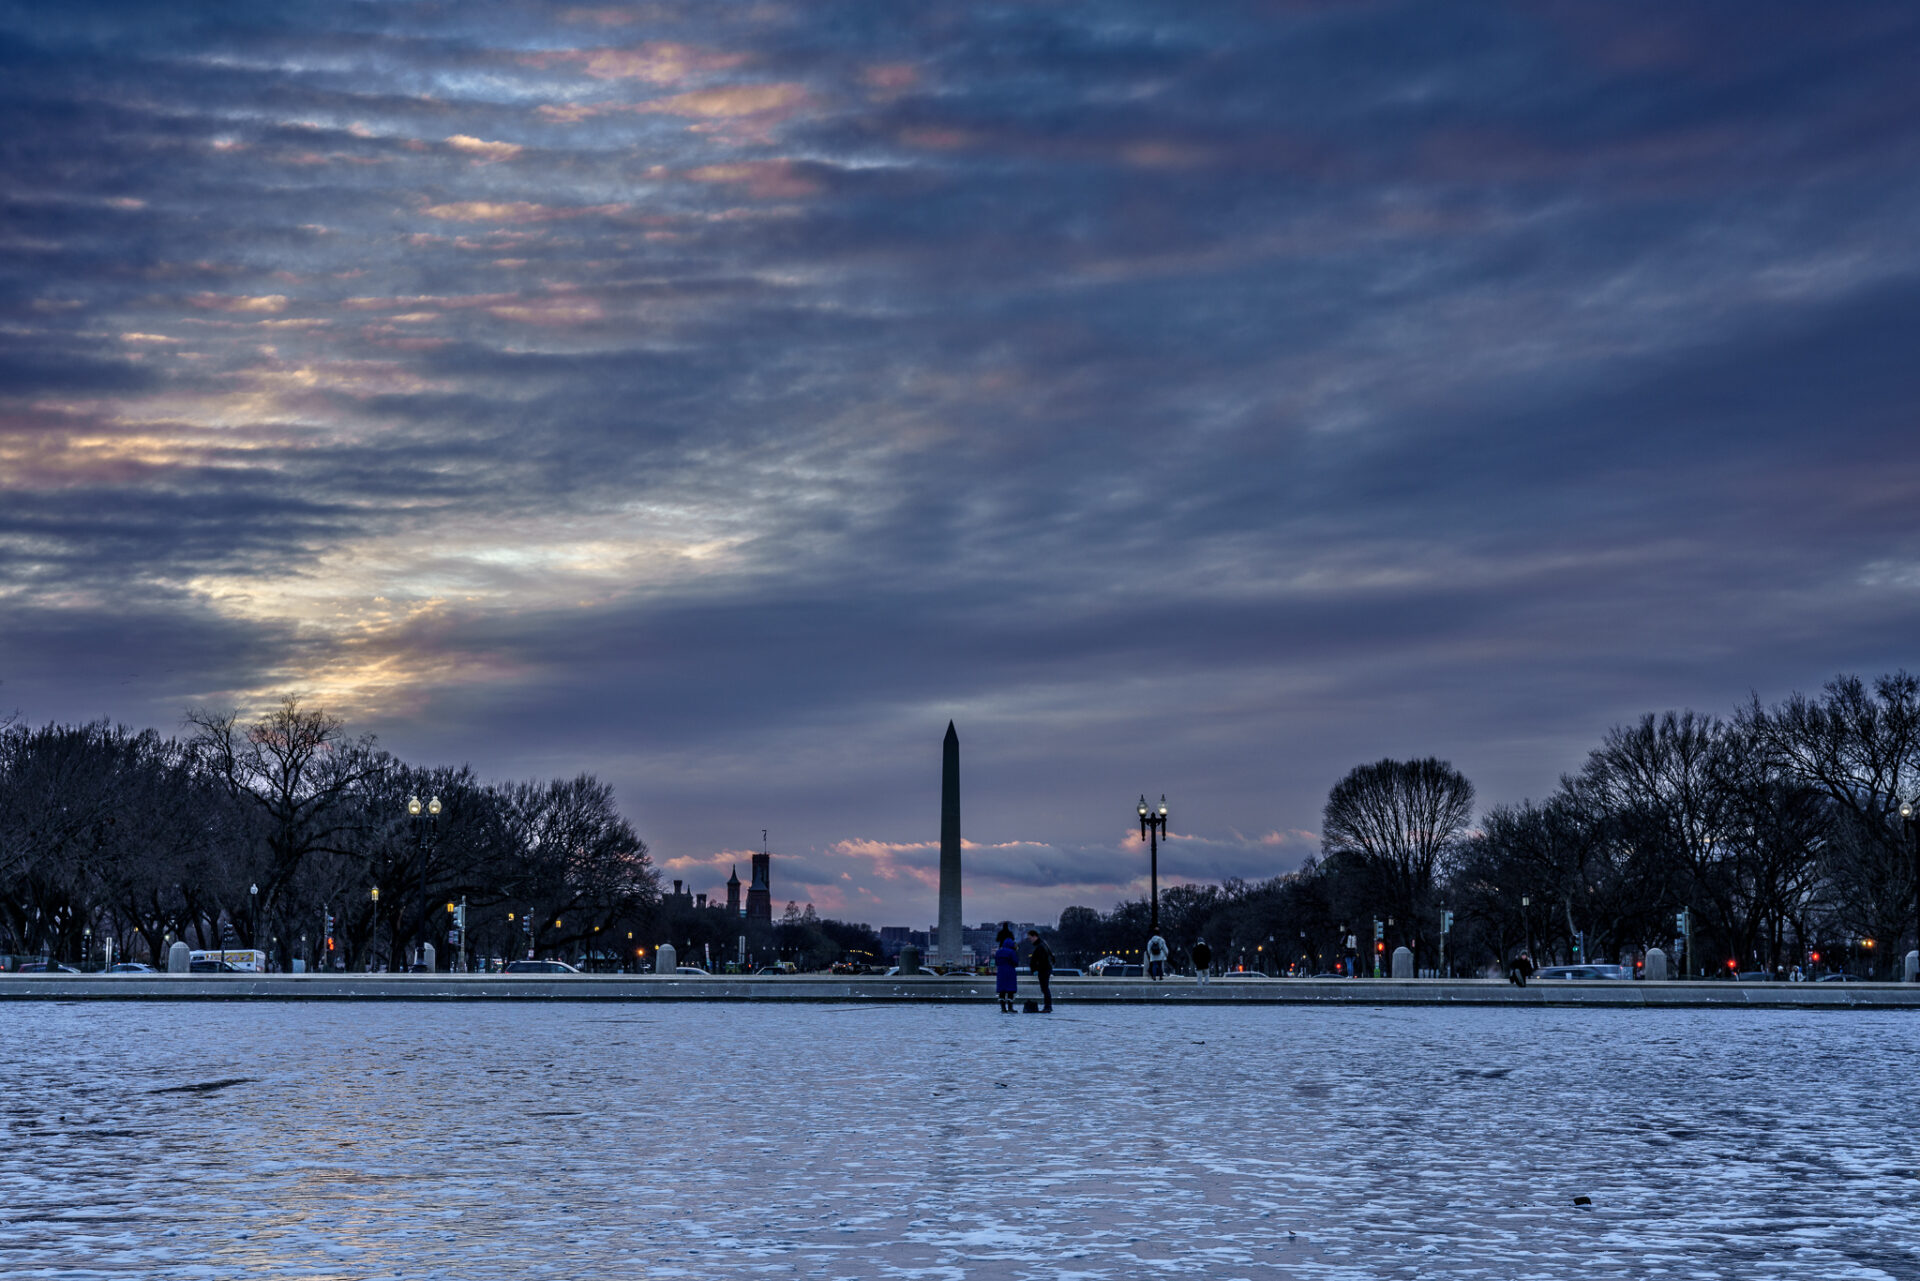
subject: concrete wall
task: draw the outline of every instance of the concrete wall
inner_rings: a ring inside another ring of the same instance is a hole
[[[993,1002],[992,978],[787,976],[783,977],[597,976],[246,974],[82,976],[0,975],[0,1000],[484,1000],[605,1001],[661,1000],[848,1002]],[[1231,1004],[1491,1005],[1563,1007],[1920,1008],[1920,983],[1802,983],[1535,981],[1523,990],[1495,980],[1219,980],[1200,988],[1191,978],[1114,980],[1059,978],[1053,984],[1056,1003]],[[1038,995],[1037,986],[1023,976],[1020,996]]]

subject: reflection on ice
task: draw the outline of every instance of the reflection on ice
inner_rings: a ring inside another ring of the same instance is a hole
[[[1139,1278],[1899,1278],[1920,1277],[1920,1127],[1906,1102],[1920,1047],[1920,1021],[1909,1013],[1105,1007],[1018,1018],[981,1008],[676,1005],[615,1013],[602,1006],[10,1005],[12,1062],[0,1172],[0,1274],[43,1277],[486,1278],[586,1277]]]

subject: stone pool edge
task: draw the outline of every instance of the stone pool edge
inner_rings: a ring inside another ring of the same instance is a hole
[[[348,1001],[356,1000],[613,1002],[658,1000],[728,1002],[870,1003],[991,1003],[993,980],[836,976],[694,978],[665,975],[504,976],[500,975],[209,975],[89,976],[0,974],[0,1000],[115,1001],[243,1000]],[[1142,979],[1058,979],[1053,986],[1057,1004],[1506,1006],[1644,1008],[1920,1009],[1920,984],[1878,983],[1812,984],[1713,982],[1537,981],[1523,990],[1497,980],[1216,980],[1202,988],[1189,977],[1156,982]],[[1030,980],[1022,980],[1020,999],[1039,995]]]

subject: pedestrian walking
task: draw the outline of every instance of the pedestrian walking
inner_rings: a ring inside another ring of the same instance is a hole
[[[1211,950],[1203,938],[1198,938],[1192,948],[1190,954],[1195,971],[1198,985],[1205,986],[1209,982],[1212,958]]]
[[[1017,990],[1017,974],[1018,952],[1011,930],[1004,930],[994,956],[996,967],[996,991],[1002,1012],[1015,1012],[1013,1003]]]
[[[1146,951],[1148,966],[1148,978],[1160,979],[1165,977],[1167,960],[1169,955],[1169,946],[1164,938],[1157,933],[1149,939]]]
[[[1041,1013],[1050,1013],[1052,1008],[1050,982],[1053,969],[1053,955],[1037,930],[1031,928],[1027,933],[1029,948],[1029,967],[1038,982],[1042,997]]]
[[[1509,981],[1523,989],[1536,968],[1529,954],[1523,951],[1514,958],[1509,967]]]

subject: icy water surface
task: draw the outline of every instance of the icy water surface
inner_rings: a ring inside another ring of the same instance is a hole
[[[0,1274],[12,1278],[1036,1278],[1871,1278],[1920,1279],[1919,1014],[1733,1011],[1069,1007],[1050,1017],[1000,1015],[993,1007],[173,1004],[0,1006],[10,1060],[0,1167]]]

